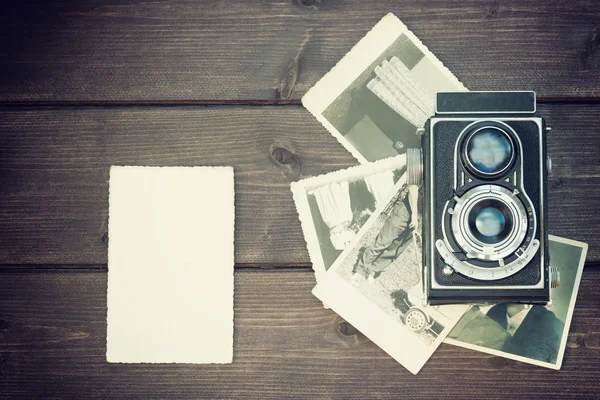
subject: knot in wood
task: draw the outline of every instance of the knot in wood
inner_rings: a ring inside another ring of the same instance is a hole
[[[323,1],[321,0],[296,0],[296,4],[302,8],[308,9],[317,10],[323,5]]]
[[[290,100],[295,90],[297,81],[298,73],[298,60],[295,58],[291,58],[287,63],[282,73],[280,85],[277,91],[277,98],[280,100]]]
[[[555,179],[552,179],[552,184],[553,188],[559,189],[558,188],[562,187],[562,183],[561,179],[557,178],[553,178]]]
[[[497,18],[498,12],[499,6],[497,2],[494,2],[490,7],[486,16],[487,19]]]
[[[338,324],[338,331],[341,335],[346,336],[354,336],[359,334],[360,333],[357,329],[347,322],[343,321]]]
[[[506,369],[510,368],[514,368],[516,361],[501,357],[491,357],[489,360],[491,366],[495,369],[501,369],[506,368]]]
[[[279,167],[283,169],[285,173],[293,178],[299,178],[301,173],[301,165],[299,160],[297,156],[292,152],[284,147],[280,146],[276,144],[273,144],[270,149],[270,153],[271,157]]]
[[[583,62],[586,63],[590,57],[595,54],[600,46],[600,27],[595,27],[592,31],[590,36],[585,45],[585,47],[581,57]]]

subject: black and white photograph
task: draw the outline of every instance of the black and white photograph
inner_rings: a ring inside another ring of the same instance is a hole
[[[468,306],[460,305],[431,307],[425,305],[423,291],[422,272],[421,213],[421,190],[419,186],[406,184],[404,180],[399,180],[388,197],[384,206],[376,211],[338,258],[313,292],[322,301],[361,331],[412,372],[416,374]]]
[[[188,399],[209,400],[600,400],[600,0],[363,1],[359,0],[5,0],[0,17],[0,400]]]
[[[420,138],[416,132],[434,112],[435,95],[440,91],[465,91],[466,89],[450,71],[393,15],[387,15],[322,79],[303,98],[303,105],[361,162],[370,162],[404,153],[407,148],[420,148]]]
[[[302,224],[303,232],[317,279],[325,273],[376,209],[385,199],[399,180],[406,181],[406,158],[403,154],[373,163],[362,165],[331,173],[305,179],[291,184],[297,210]]]
[[[560,271],[560,286],[552,289],[550,306],[515,304],[473,305],[459,321],[446,339],[447,343],[553,369],[561,368],[568,333],[587,252],[588,244],[555,236],[549,235],[550,265]]]

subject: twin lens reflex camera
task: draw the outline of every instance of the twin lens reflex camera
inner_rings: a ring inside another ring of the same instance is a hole
[[[424,288],[429,304],[493,302],[520,302],[534,304],[547,304],[550,300],[550,287],[559,285],[558,270],[549,267],[547,220],[547,175],[551,167],[546,148],[546,127],[544,119],[536,115],[536,101],[534,92],[461,92],[457,93],[437,93],[436,114],[428,120],[422,133],[422,174],[424,182],[423,244]]]

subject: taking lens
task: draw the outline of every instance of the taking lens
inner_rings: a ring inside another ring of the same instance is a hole
[[[476,203],[469,212],[468,221],[470,233],[479,241],[486,244],[495,244],[504,240],[511,232],[513,223],[510,211],[504,203],[495,199],[485,199]]]
[[[505,219],[502,213],[498,209],[490,207],[487,207],[480,211],[475,220],[475,224],[478,231],[482,234],[489,237],[497,236],[503,229],[505,224]]]
[[[466,147],[465,151],[468,162],[475,173],[486,175],[495,175],[503,171],[510,166],[514,156],[514,150],[509,136],[502,130],[496,127],[485,127],[478,130],[467,139]]]

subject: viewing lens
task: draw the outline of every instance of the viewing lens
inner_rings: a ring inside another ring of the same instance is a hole
[[[490,127],[486,127],[478,131],[469,138],[466,149],[466,153],[468,160],[474,169],[478,172],[487,175],[492,175],[500,172],[507,168],[511,162],[513,157],[513,150],[511,142],[507,134],[499,129]]]
[[[501,242],[508,236],[511,231],[513,223],[510,212],[506,205],[502,202],[495,199],[486,199],[480,201],[473,206],[469,213],[468,221],[471,234],[479,241],[486,244],[493,244]]]

